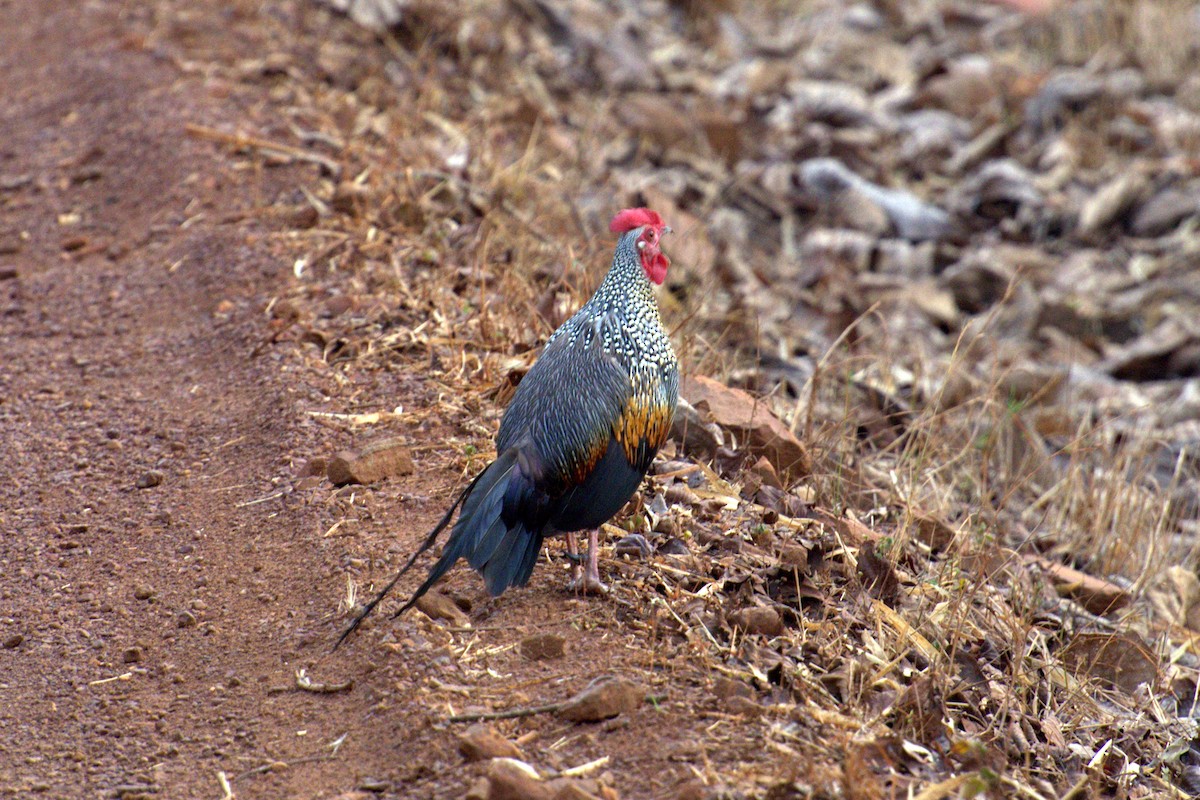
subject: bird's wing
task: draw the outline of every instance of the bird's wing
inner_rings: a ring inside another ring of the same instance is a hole
[[[633,396],[633,390],[628,371],[617,358],[603,350],[601,325],[608,324],[603,318],[597,323],[585,323],[574,334],[554,337],[520,384],[503,420],[497,440],[497,450],[502,452],[511,447],[519,447],[532,462],[529,466],[541,473],[532,477],[544,481],[544,486],[551,495],[564,491],[583,482],[604,455]]]

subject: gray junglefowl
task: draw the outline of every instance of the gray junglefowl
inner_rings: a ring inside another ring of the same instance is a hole
[[[338,640],[339,645],[389,592],[445,528],[460,505],[461,511],[442,553],[426,579],[393,617],[409,609],[462,557],[481,575],[491,596],[528,582],[545,537],[565,533],[574,576],[568,588],[589,592],[605,592],[597,566],[598,529],[630,499],[669,433],[678,397],[678,362],[662,322],[651,285],[663,282],[670,262],[660,250],[660,236],[671,231],[656,212],[643,208],[621,210],[612,220],[609,230],[620,235],[610,270],[592,298],[550,337],[542,354],[521,382],[500,424],[496,459],[469,484],[395,578],[363,610]],[[588,530],[588,546],[582,576],[578,561],[576,531]]]

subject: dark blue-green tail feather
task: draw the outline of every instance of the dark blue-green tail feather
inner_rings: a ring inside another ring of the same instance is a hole
[[[511,448],[503,453],[475,478],[400,571],[364,609],[341,636],[334,649],[348,636],[391,590],[421,554],[435,543],[437,537],[447,526],[455,510],[461,505],[461,511],[442,553],[431,569],[426,579],[392,618],[399,616],[410,608],[462,557],[484,577],[489,592],[495,597],[512,585],[522,586],[527,582],[535,564],[542,540],[544,519],[529,519],[529,513],[546,507],[538,498],[538,490],[522,468],[518,450]]]

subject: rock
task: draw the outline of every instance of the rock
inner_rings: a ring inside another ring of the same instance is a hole
[[[676,796],[677,800],[705,800],[711,796],[705,784],[699,779],[692,779],[679,784],[676,790]]]
[[[770,486],[777,489],[783,489],[783,486],[775,469],[771,462],[765,457],[760,457],[756,463],[750,468],[750,472],[757,476],[761,481],[761,485]]]
[[[403,0],[329,0],[330,6],[346,14],[356,23],[371,30],[381,33],[400,22],[404,11],[409,4]]]
[[[627,556],[638,559],[647,559],[653,554],[654,548],[642,534],[634,533],[621,538],[614,547],[614,553],[618,556]]]
[[[122,662],[126,664],[132,664],[139,663],[144,660],[144,652],[141,647],[134,646],[125,649],[122,654]]]
[[[987,162],[954,189],[951,205],[961,217],[979,217],[991,224],[1004,219],[1016,219],[1023,223],[1030,223],[1041,218],[1044,201],[1043,193],[1038,189],[1034,175],[1014,159],[1006,158]]]
[[[391,784],[386,780],[373,776],[366,776],[359,779],[357,788],[363,790],[376,793],[386,792],[390,788]]]
[[[1131,228],[1133,235],[1141,237],[1154,237],[1163,235],[1174,229],[1183,220],[1200,213],[1200,181],[1195,181],[1184,186],[1167,188],[1154,196],[1137,211],[1132,220]]]
[[[817,158],[805,162],[800,169],[800,179],[803,186],[820,201],[833,204],[839,211],[839,216],[845,223],[869,232],[884,233],[889,226],[902,238],[917,241],[940,238],[949,231],[949,216],[942,210],[921,200],[909,192],[880,186],[859,176],[834,158]]]
[[[23,634],[17,633],[4,638],[3,647],[6,649],[14,649],[21,645],[24,640]]]
[[[753,689],[742,681],[724,676],[719,676],[713,681],[712,694],[720,700],[725,701],[733,697],[739,697],[748,698],[753,697],[754,693]]]
[[[601,800],[601,796],[588,790],[577,780],[569,778],[559,778],[549,783],[553,793],[554,800]]]
[[[771,608],[755,606],[739,610],[729,615],[729,621],[736,627],[749,634],[756,634],[768,636],[779,636],[783,631],[783,625],[782,620],[778,612]]]
[[[417,600],[416,607],[432,619],[440,619],[450,622],[453,626],[461,628],[472,628],[469,618],[448,596],[436,591],[430,591]]]
[[[672,536],[663,543],[658,549],[657,554],[667,556],[686,556],[691,554],[689,549],[683,541],[677,537]]]
[[[199,623],[196,616],[189,611],[185,610],[180,610],[176,616],[176,624],[178,628],[184,629],[194,627]]]
[[[1156,655],[1136,633],[1076,633],[1069,644],[1060,651],[1060,657],[1066,666],[1080,674],[1086,674],[1095,678],[1103,685],[1111,689],[1119,689],[1133,696],[1141,684],[1149,684],[1152,688],[1157,681],[1159,660]]]
[[[944,550],[954,540],[956,533],[954,529],[940,518],[919,512],[913,512],[912,520],[914,536],[929,547],[935,553]]]
[[[322,457],[315,457],[308,460],[301,469],[299,473],[299,477],[311,477],[315,476],[322,477],[326,475],[328,467],[328,460]]]
[[[725,707],[729,712],[751,718],[761,716],[764,711],[763,706],[751,698],[739,696],[735,696],[728,698],[725,702]]]
[[[141,584],[134,588],[134,597],[139,600],[150,600],[154,595],[154,589],[147,584]]]
[[[595,680],[585,689],[569,701],[557,714],[564,719],[576,722],[593,722],[611,718],[637,709],[642,703],[646,694],[641,687],[627,680],[605,676]]]
[[[686,400],[680,397],[672,424],[670,435],[680,446],[681,452],[700,457],[710,457],[721,447],[725,447],[725,439],[720,427],[703,419],[698,411]]]
[[[488,787],[487,800],[554,800],[551,788],[541,780],[536,771],[525,762],[512,758],[496,758],[491,761],[487,773]]]
[[[811,462],[807,449],[767,407],[763,401],[756,399],[744,391],[726,386],[715,380],[702,376],[693,376],[685,381],[682,392],[698,410],[711,416],[714,423],[736,434],[739,443],[753,455],[767,458],[783,481],[790,482],[810,472]]]
[[[529,636],[520,642],[519,648],[521,655],[530,660],[545,660],[561,658],[565,655],[567,648],[567,642],[563,636],[553,633],[542,633]]]
[[[164,477],[162,472],[157,470],[148,470],[138,477],[136,484],[137,488],[142,489],[151,488],[160,485],[163,481]]]
[[[1104,86],[1101,80],[1080,70],[1070,70],[1051,75],[1042,85],[1038,92],[1026,101],[1024,109],[1025,124],[1037,135],[1056,128],[1062,124],[1069,110],[1077,113],[1088,104],[1102,96]]]
[[[498,734],[488,726],[481,724],[474,724],[459,736],[459,748],[466,759],[471,762],[500,758],[524,759],[524,755],[516,745]]]
[[[486,800],[490,791],[490,781],[485,777],[479,777],[472,785],[464,797],[464,800]]]
[[[389,438],[372,443],[359,451],[345,451],[338,453],[327,465],[327,476],[332,483],[339,486],[349,484],[370,484],[385,478],[412,474],[415,470],[415,465],[408,449],[399,439]]]
[[[1101,187],[1082,204],[1079,220],[1079,231],[1084,234],[1092,234],[1100,231],[1129,209],[1145,190],[1147,183],[1146,178],[1139,172],[1127,172],[1119,175]]]

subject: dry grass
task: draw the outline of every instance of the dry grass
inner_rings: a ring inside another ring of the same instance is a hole
[[[895,304],[874,307],[814,360],[807,382],[788,391],[756,368],[763,352],[805,352],[756,301],[682,263],[664,305],[687,373],[709,374],[771,390],[775,410],[813,449],[817,466],[802,487],[820,509],[809,519],[789,519],[737,496],[738,472],[721,475],[733,508],[714,514],[682,504],[675,511],[696,556],[684,569],[661,564],[644,575],[642,606],[652,608],[639,641],[651,663],[677,651],[710,676],[733,676],[770,698],[760,734],[780,785],[808,786],[808,796],[882,797],[909,790],[916,796],[1139,796],[1172,792],[1162,754],[1194,734],[1177,713],[1161,712],[1179,686],[1196,686],[1195,670],[1178,655],[1194,646],[1185,634],[1187,578],[1171,584],[1169,568],[1195,559],[1177,541],[1170,492],[1186,476],[1181,467],[1160,487],[1148,467],[1154,432],[1012,395],[1012,367],[989,345],[992,319],[941,346],[919,347]],[[660,158],[651,130],[633,155],[618,151],[623,125],[604,91],[554,96],[534,69],[510,60],[505,38],[543,35],[519,19],[500,18],[484,4],[467,3],[451,12],[421,3],[398,37],[377,42],[322,18],[357,44],[331,40],[321,68],[359,77],[351,89],[311,74],[288,84],[298,126],[317,132],[341,170],[309,185],[293,212],[316,211],[315,225],[277,234],[302,267],[290,297],[280,298],[272,313],[292,312],[353,406],[356,378],[418,356],[429,366],[421,384],[431,404],[406,410],[413,427],[433,413],[460,433],[444,456],[469,473],[479,466],[499,412],[492,398],[599,281],[609,255],[604,223],[614,207],[661,199],[634,174],[643,160]],[[1056,60],[1082,61],[1099,37],[1150,63],[1158,52],[1145,38],[1176,5],[1137,3],[1071,24],[1052,22],[1043,51]],[[1133,602],[1120,614],[1094,615],[1029,558],[1040,555],[1126,587]],[[779,609],[787,627],[776,637],[748,636],[729,621],[729,612],[750,604]],[[709,770],[706,781],[761,791],[764,766],[756,763],[740,774]],[[699,245],[711,196],[690,209],[678,241],[682,249]],[[1085,633],[1136,644],[1141,661],[1120,663]],[[338,294],[355,298],[350,313],[323,317],[311,311]],[[773,237],[745,259],[755,269],[787,249]],[[716,532],[745,545],[728,558],[704,550]],[[806,567],[787,567],[777,555],[798,544],[808,554]],[[1149,688],[1129,684],[1129,676],[1150,671]],[[533,40],[531,60],[548,57]]]

